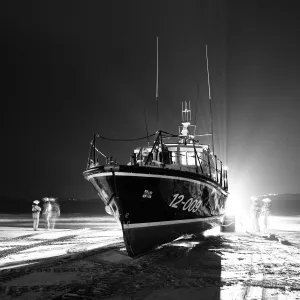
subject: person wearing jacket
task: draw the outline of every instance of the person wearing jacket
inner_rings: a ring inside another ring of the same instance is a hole
[[[33,230],[36,231],[38,230],[39,220],[41,208],[38,206],[39,202],[40,201],[37,200],[33,201],[32,208],[33,225]]]

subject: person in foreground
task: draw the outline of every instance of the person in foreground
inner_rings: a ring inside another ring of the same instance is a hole
[[[40,201],[36,200],[34,202],[33,200],[32,209],[33,225],[33,230],[36,231],[38,230],[39,223],[39,219],[41,208],[38,206],[39,202]]]

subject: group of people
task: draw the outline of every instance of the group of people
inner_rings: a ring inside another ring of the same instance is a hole
[[[49,230],[53,230],[55,228],[55,224],[57,219],[60,215],[60,208],[58,203],[57,203],[55,198],[43,198],[43,207],[42,209],[39,205],[40,201],[38,200],[34,200],[32,206],[33,228],[34,232],[38,230],[40,215],[41,212],[44,219],[45,226],[45,229]]]
[[[272,199],[266,198],[262,199],[254,197],[252,200],[251,211],[250,216],[251,214],[252,232],[261,232],[260,223],[260,219],[262,219],[262,224],[264,228],[264,230],[268,229],[268,219],[270,214],[271,200]]]

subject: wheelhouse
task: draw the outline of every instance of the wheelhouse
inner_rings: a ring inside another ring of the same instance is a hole
[[[222,163],[207,144],[202,144],[194,137],[199,136],[206,136],[213,135],[209,133],[200,135],[196,135],[196,125],[191,125],[191,111],[185,103],[185,109],[182,104],[182,125],[179,126],[179,134],[175,135],[164,131],[157,131],[156,138],[152,146],[144,146],[135,148],[130,156],[130,161],[126,164],[129,166],[155,167],[192,172],[206,177],[217,184],[226,191],[228,190],[227,175],[227,170]],[[91,146],[90,153],[87,165],[87,169],[99,166],[98,156],[100,155],[106,158],[106,165],[118,164],[112,158],[106,156],[96,148],[96,137],[99,136],[95,134]]]

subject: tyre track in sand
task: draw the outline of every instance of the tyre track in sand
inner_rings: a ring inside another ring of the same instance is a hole
[[[22,251],[34,248],[41,246],[48,246],[57,243],[62,242],[73,239],[79,235],[73,234],[74,235],[70,235],[61,237],[54,239],[48,240],[41,242],[34,243],[29,245],[22,245],[14,246],[13,248],[0,251],[0,259],[2,259],[9,255],[17,254],[18,253]],[[13,241],[16,241],[16,239],[13,239]]]

